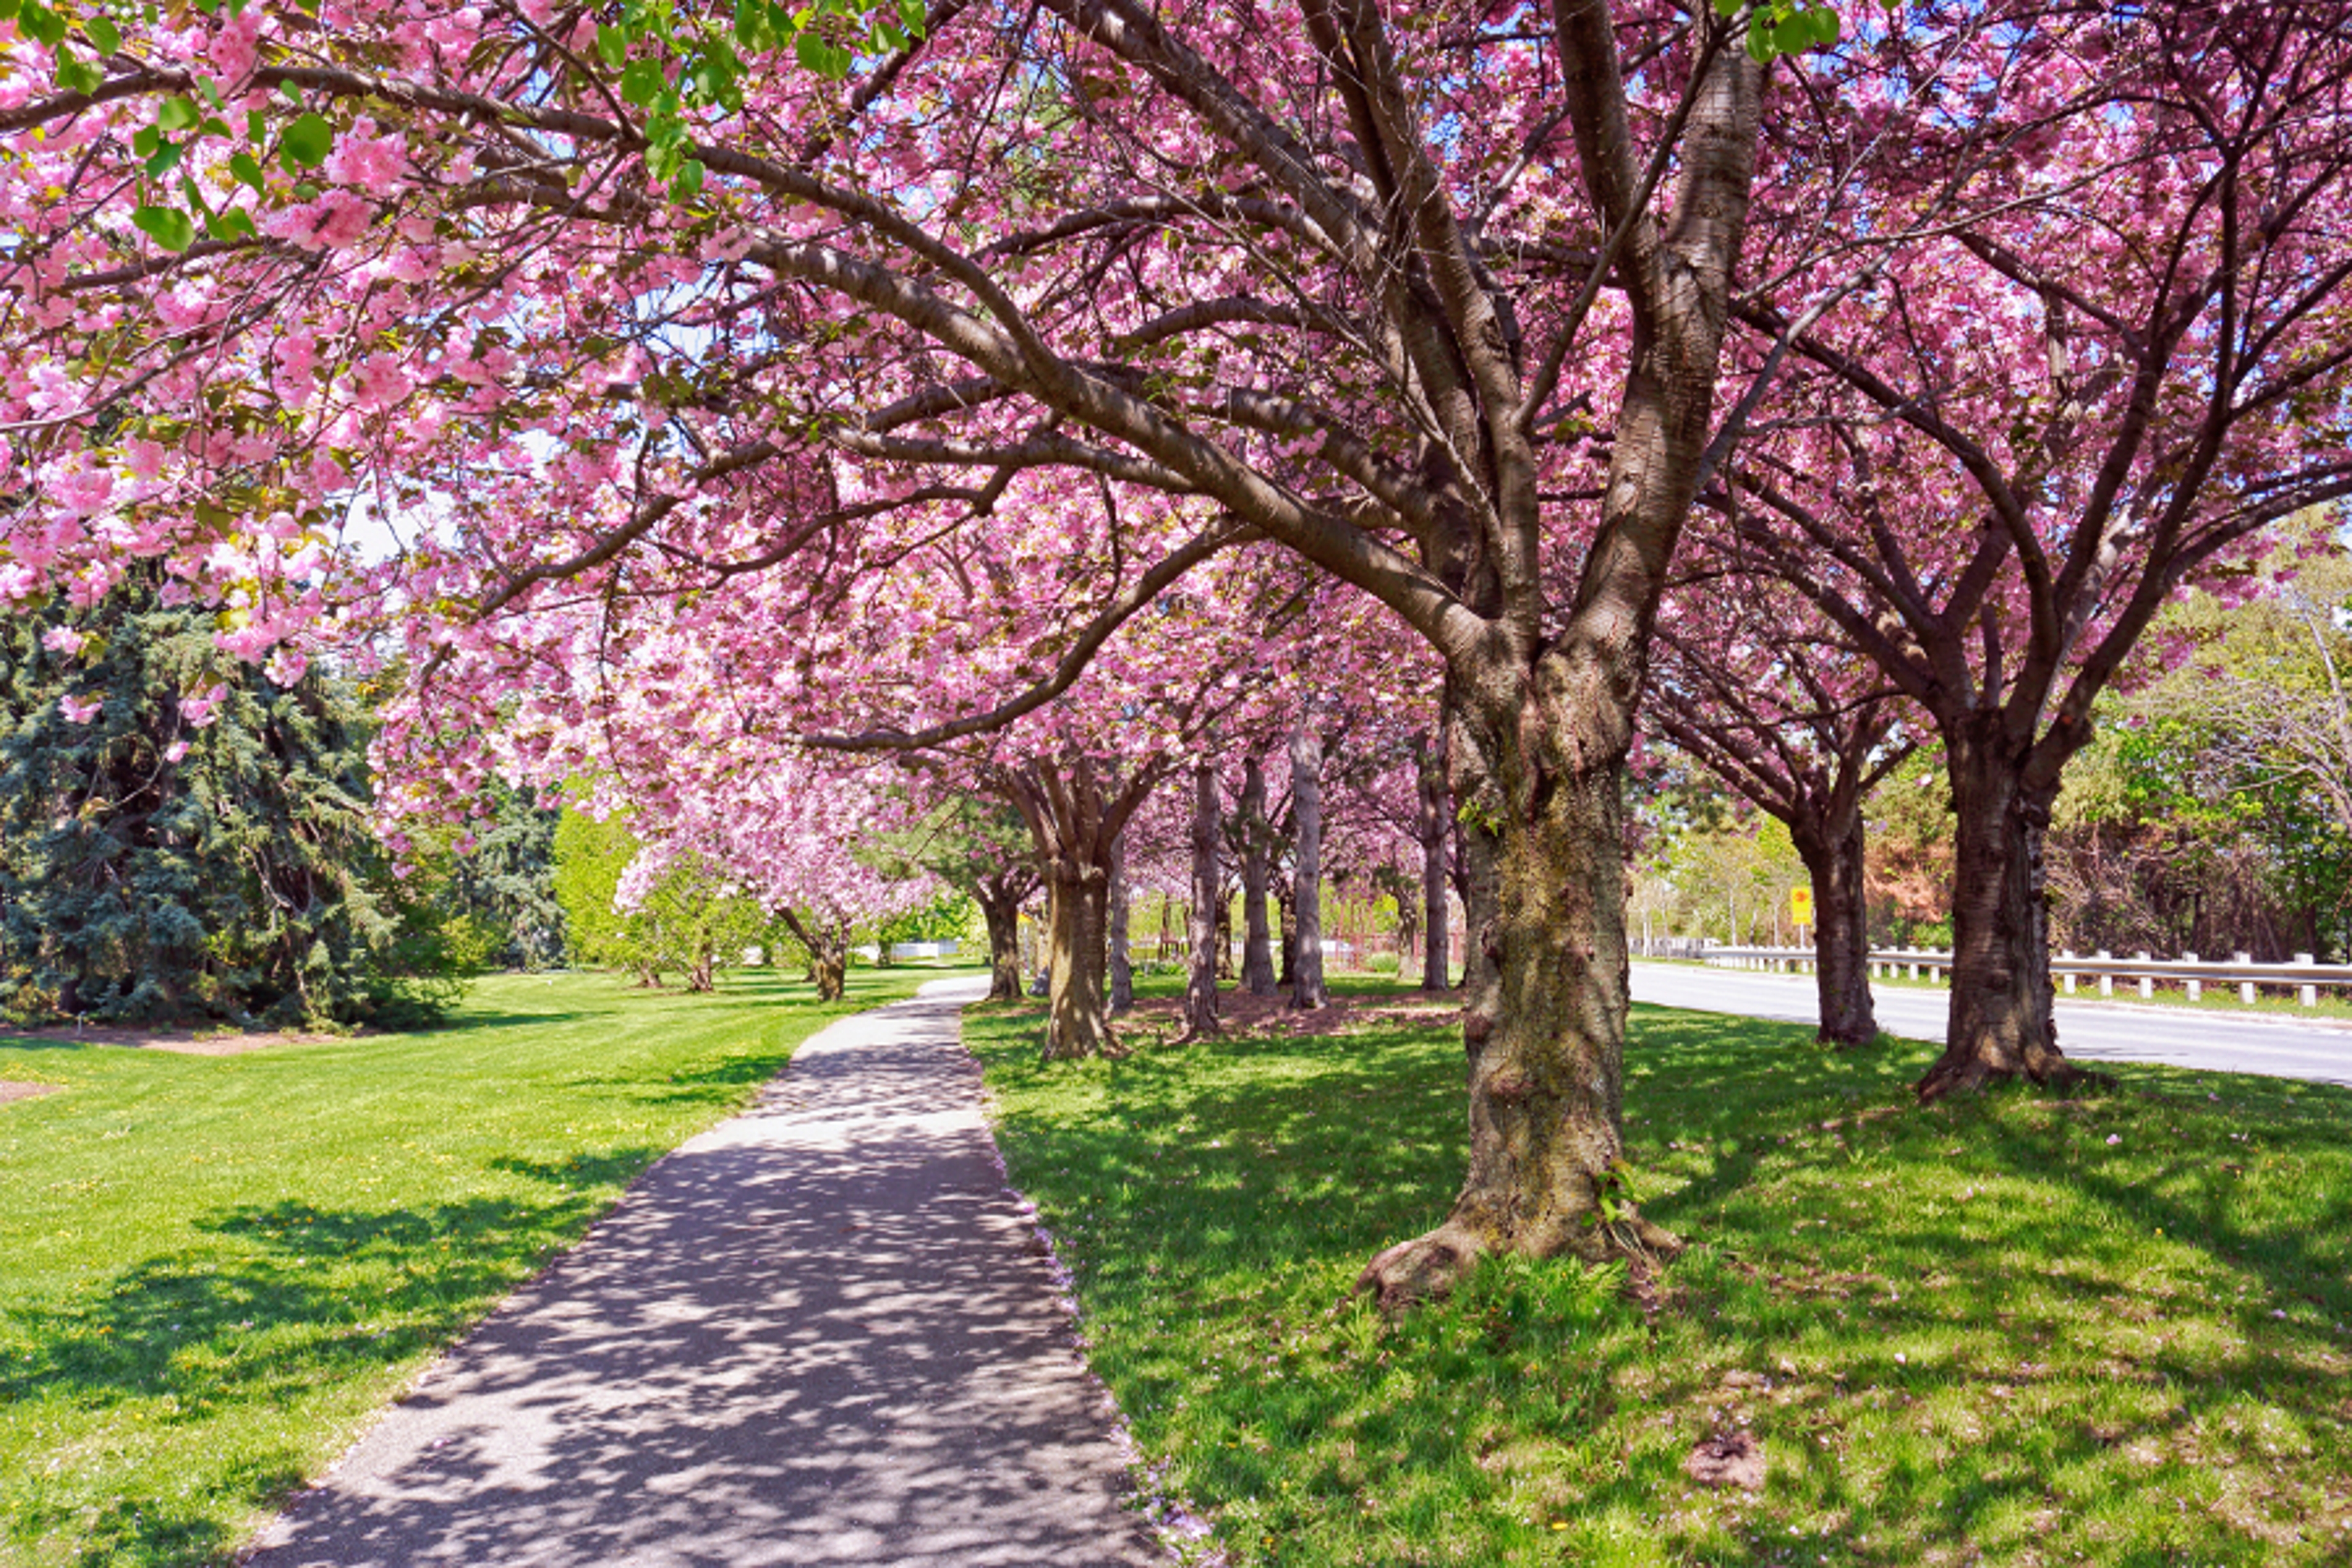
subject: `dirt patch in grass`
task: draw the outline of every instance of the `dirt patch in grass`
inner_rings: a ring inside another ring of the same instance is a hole
[[[1411,994],[1334,994],[1324,1007],[1311,1010],[1292,1009],[1286,993],[1264,998],[1227,989],[1219,995],[1220,1030],[1228,1037],[1279,1038],[1342,1035],[1364,1028],[1402,1025],[1427,1026],[1447,1024],[1458,1017],[1461,1005],[1458,994],[1421,996]],[[1122,1030],[1142,1030],[1161,1040],[1173,1039],[1183,1028],[1181,996],[1140,996],[1134,1009],[1118,1021]]]
[[[187,1029],[139,1029],[106,1026],[62,1027],[45,1031],[0,1031],[0,1044],[36,1041],[68,1041],[132,1047],[199,1057],[230,1057],[280,1046],[317,1044],[350,1037],[319,1033],[199,1032]]]
[[[9,1080],[0,1080],[0,1105],[17,1100],[29,1099],[58,1091],[64,1086],[53,1084]]]

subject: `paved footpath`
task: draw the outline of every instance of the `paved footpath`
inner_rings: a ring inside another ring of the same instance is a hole
[[[957,1010],[982,987],[951,981],[832,1026],[803,1046],[755,1109],[687,1143],[646,1173],[612,1215],[450,1353],[260,1540],[254,1568],[605,1568],[610,1565],[1125,1568],[1161,1563],[1139,1516],[1118,1506],[1129,1479],[1103,1394],[1084,1372],[1041,1245],[1004,1188],[979,1105],[979,1072],[957,1043]]]

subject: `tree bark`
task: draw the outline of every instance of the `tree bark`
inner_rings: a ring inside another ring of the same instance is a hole
[[[1107,867],[1069,858],[1056,861],[1048,873],[1048,1020],[1043,1057],[1047,1060],[1072,1059],[1109,1053],[1117,1046],[1107,1006],[1107,911],[1108,879]]]
[[[1289,1005],[1293,1009],[1314,1010],[1328,1004],[1323,964],[1320,894],[1321,820],[1319,790],[1323,747],[1310,715],[1295,731],[1290,747],[1295,854],[1294,931],[1296,943]]]
[[[848,932],[845,926],[829,926],[815,918],[804,921],[797,911],[788,907],[782,911],[782,918],[809,958],[810,974],[821,1001],[839,1001],[845,993]]]
[[[1018,931],[1019,910],[1024,897],[1020,889],[983,883],[976,894],[985,922],[990,951],[991,980],[988,1000],[994,1002],[1018,1002],[1024,994],[1024,982]]]
[[[1195,800],[1191,833],[1192,884],[1188,981],[1185,997],[1183,1039],[1213,1037],[1220,1032],[1218,1015],[1218,972],[1221,949],[1224,946],[1218,913],[1221,902],[1218,850],[1221,835],[1219,789],[1213,771],[1206,763],[1196,765],[1194,780]]]
[[[2048,912],[2043,844],[2056,786],[2029,783],[2024,758],[2004,742],[2006,719],[1997,710],[1944,730],[1956,819],[1953,969],[1946,1050],[1915,1088],[1922,1102],[2007,1079],[2023,1078],[2045,1086],[2064,1087],[2088,1076],[2066,1059],[2057,1045],[2048,941]]]
[[[1002,784],[1030,828],[1047,899],[1047,1022],[1043,1054],[1046,1060],[1072,1059],[1115,1051],[1117,1047],[1106,1005],[1110,865],[1115,841],[1164,769],[1150,763],[1124,780],[1083,757],[1064,763],[1038,760],[1003,771]]]
[[[713,941],[706,934],[698,944],[687,978],[687,990],[691,994],[707,994],[715,990],[715,950]]]
[[[1816,825],[1790,822],[1792,841],[1808,871],[1814,895],[1814,938],[1819,1017],[1818,1040],[1837,1047],[1869,1045],[1878,1035],[1868,973],[1869,946],[1864,881],[1865,836],[1859,798],[1849,801],[1840,817]]]
[[[1447,857],[1451,833],[1442,745],[1433,745],[1425,738],[1416,743],[1417,778],[1416,833],[1422,854],[1421,889],[1423,907],[1420,923],[1423,942],[1421,990],[1433,994],[1451,990],[1450,956],[1451,943]]]
[[[1279,986],[1274,964],[1267,904],[1269,879],[1268,855],[1271,833],[1265,815],[1265,791],[1263,770],[1255,757],[1245,759],[1243,791],[1238,805],[1242,821],[1244,937],[1241,984],[1251,995],[1266,996],[1278,994]]]
[[[1108,1001],[1112,1014],[1131,1011],[1134,1005],[1133,968],[1130,945],[1131,901],[1127,876],[1124,833],[1112,838],[1107,895]]]

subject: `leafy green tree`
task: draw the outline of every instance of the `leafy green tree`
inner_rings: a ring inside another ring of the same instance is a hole
[[[89,607],[55,601],[0,624],[0,953],[9,1012],[22,1018],[65,1015],[137,1024],[211,1019],[273,1026],[422,1022],[451,999],[446,956],[429,921],[416,921],[370,829],[366,711],[350,683],[281,657],[266,675],[222,658],[210,616],[180,604],[151,574],[134,576]]]
[[[777,940],[775,925],[756,904],[698,855],[680,854],[640,889],[629,887],[629,871],[645,849],[620,813],[602,820],[566,809],[553,829],[553,891],[563,918],[568,948],[576,963],[629,970],[644,986],[658,987],[667,973],[682,974],[690,992],[713,989],[718,973],[755,944],[772,952]]]

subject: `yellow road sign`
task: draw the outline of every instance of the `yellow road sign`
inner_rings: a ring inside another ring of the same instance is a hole
[[[1811,926],[1813,922],[1813,901],[1812,891],[1807,885],[1792,888],[1790,894],[1790,909],[1793,923],[1801,926]]]

